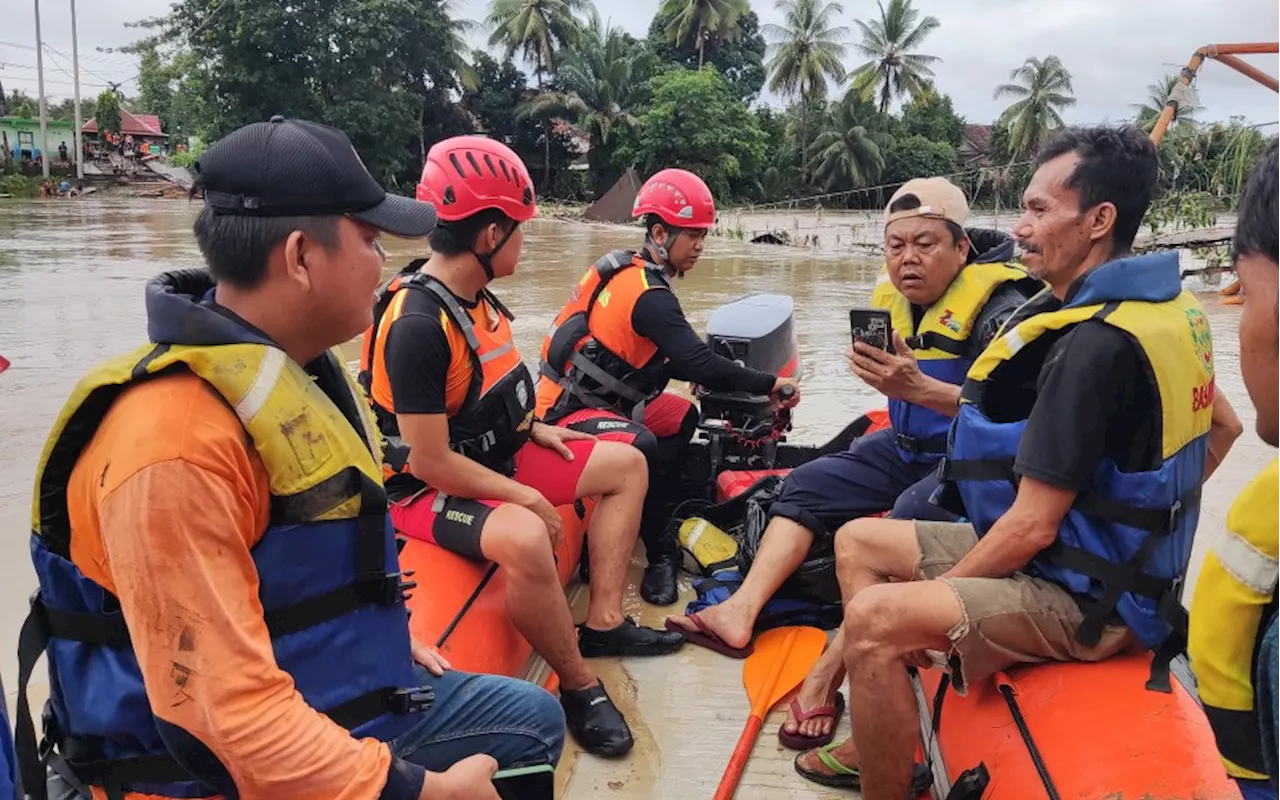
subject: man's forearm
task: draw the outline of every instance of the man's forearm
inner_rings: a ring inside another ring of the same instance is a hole
[[[1213,415],[1207,441],[1207,450],[1202,483],[1206,482],[1224,459],[1235,441],[1243,433],[1243,426],[1225,394],[1217,390],[1215,394],[1212,409]]]
[[[413,475],[441,492],[463,498],[491,500],[520,504],[528,489],[515,481],[459,453],[449,450],[442,455],[426,459],[427,464],[415,463],[411,450],[409,467]]]
[[[1006,577],[1025,567],[1052,539],[1031,520],[1017,518],[1006,512],[964,557],[942,576],[950,578],[975,577]],[[1050,532],[1056,535],[1056,528]]]
[[[948,417],[954,417],[958,412],[961,387],[921,374],[922,382],[920,388],[909,397],[903,399],[911,403],[927,408]]]

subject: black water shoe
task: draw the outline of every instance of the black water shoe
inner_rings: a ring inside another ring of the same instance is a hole
[[[601,681],[594,686],[581,690],[560,689],[560,701],[566,717],[566,727],[577,742],[589,753],[599,756],[619,756],[628,752],[635,742],[626,721],[608,695]]]
[[[651,656],[668,654],[680,648],[686,640],[682,633],[639,626],[632,618],[627,617],[621,624],[611,630],[601,631],[587,627],[585,623],[578,626],[580,654],[584,657]]]
[[[649,604],[661,606],[669,606],[676,602],[678,594],[677,578],[680,562],[678,556],[663,555],[647,565],[641,585],[640,592],[642,599]]]

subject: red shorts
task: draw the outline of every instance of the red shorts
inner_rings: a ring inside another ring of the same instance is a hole
[[[647,430],[659,439],[679,435],[692,408],[691,402],[675,394],[663,392],[646,405],[643,424],[637,423],[610,411],[587,409],[576,411],[556,421],[556,425],[593,434],[603,440],[633,444],[636,437]]]
[[[434,543],[453,552],[479,560],[484,560],[480,545],[480,537],[487,517],[502,501],[461,498],[441,493],[437,490],[427,487],[417,493],[391,505],[389,511],[394,527],[404,535]],[[567,461],[556,451],[528,441],[515,455],[513,480],[540,491],[552,506],[568,505],[578,498],[577,486],[596,442],[590,440],[575,440],[564,443],[574,454],[574,461]]]

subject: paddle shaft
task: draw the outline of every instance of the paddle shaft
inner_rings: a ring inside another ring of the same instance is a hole
[[[734,751],[720,783],[714,796],[714,800],[729,800],[733,797],[759,733],[763,724],[763,717],[753,714],[748,721]]]

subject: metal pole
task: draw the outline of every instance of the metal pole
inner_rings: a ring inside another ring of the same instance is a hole
[[[35,19],[39,104],[39,118],[41,138],[41,157],[43,177],[47,179],[50,175],[50,168],[46,104],[43,76],[42,43],[40,28],[40,15],[39,0],[34,0],[35,12]]]
[[[79,76],[78,45],[76,15],[76,0],[70,0],[74,82],[74,136],[75,158],[78,179],[84,180],[84,170],[82,140],[82,120]]]

